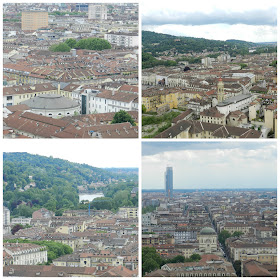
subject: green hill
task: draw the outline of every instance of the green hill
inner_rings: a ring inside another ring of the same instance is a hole
[[[234,39],[225,41],[217,40],[212,40],[201,38],[197,38],[180,36],[176,36],[147,31],[142,31],[142,38],[143,52],[150,52],[153,56],[157,56],[169,51],[175,52],[179,54],[195,53],[201,52],[204,50],[215,52],[228,52],[232,56],[239,54],[243,55],[249,53],[249,48],[254,47],[264,47],[257,43],[256,43],[239,40],[234,40]],[[276,51],[276,48],[274,46],[273,50],[268,51]]]
[[[56,158],[36,155],[25,153],[4,153],[3,156],[3,197],[4,205],[10,209],[13,216],[30,216],[32,212],[42,207],[54,211],[59,215],[66,209],[77,209],[82,206],[79,203],[78,186],[85,186],[93,190],[96,183],[99,187],[98,190],[103,191],[106,197],[106,193],[113,195],[120,190],[125,189],[129,192],[133,187],[137,186],[138,180],[138,175],[135,169],[122,169],[121,173],[119,169],[107,169],[98,168],[85,164],[80,164]]]

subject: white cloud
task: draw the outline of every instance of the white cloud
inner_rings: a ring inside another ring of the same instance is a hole
[[[277,41],[277,26],[258,26],[239,24],[234,25],[220,24],[198,25],[194,26],[188,25],[170,25],[166,25],[152,26],[143,26],[143,30],[152,31],[159,33],[175,35],[176,36],[187,36],[192,37],[209,39],[216,40],[222,40],[235,39],[248,41],[255,42],[273,42]]]
[[[193,150],[184,150],[164,151],[151,156],[142,156],[142,182],[143,188],[164,188],[164,172],[167,165],[173,166],[174,178],[174,188],[199,188],[220,187],[218,188],[247,186],[256,187],[276,187],[276,150],[275,145],[269,145],[258,149],[250,149],[246,150],[241,148],[225,149]]]
[[[159,5],[158,1],[150,1],[144,0],[142,3],[142,20],[143,30],[156,31],[154,32],[176,35],[219,40],[236,39],[257,42],[266,42],[277,41],[277,1],[273,0],[267,0],[265,3],[261,1],[232,1],[212,0],[210,1],[200,0],[189,2],[180,0],[162,1]]]

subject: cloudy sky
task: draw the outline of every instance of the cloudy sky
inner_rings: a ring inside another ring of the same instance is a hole
[[[153,1],[143,0],[141,8],[142,12],[142,26],[143,30],[154,31],[160,33],[182,36],[187,36],[201,38],[221,40],[234,39],[256,42],[273,42],[277,41],[277,0],[258,1],[254,0],[238,1],[213,0],[209,1],[205,0],[198,0],[194,1],[184,0],[160,1]]]
[[[164,173],[167,165],[173,166],[174,189],[187,189],[228,188],[276,188],[277,179],[276,176],[276,167],[277,159],[275,142],[238,142],[189,142],[185,143],[181,142],[142,142],[142,183],[143,189],[164,189]]]
[[[96,167],[139,167],[140,149],[140,144],[138,140],[129,139],[129,140],[124,139],[120,140],[104,139],[100,141],[96,138],[91,141],[82,139],[71,140],[73,139],[57,140],[53,139],[41,140],[28,140],[21,140],[19,145],[15,145],[17,141],[6,140],[3,146],[3,152],[25,152],[33,154],[38,154],[44,156],[52,156],[55,158],[59,158],[71,161],[71,162],[84,163]]]

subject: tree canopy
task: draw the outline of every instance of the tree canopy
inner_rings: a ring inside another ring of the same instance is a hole
[[[112,124],[118,123],[129,122],[134,126],[135,126],[135,123],[133,119],[130,114],[123,110],[118,111],[120,112],[115,113],[114,117],[113,118]]]
[[[218,238],[219,242],[224,245],[225,245],[225,242],[227,238],[231,237],[230,231],[229,233],[227,230],[223,230],[219,233]]]
[[[70,254],[74,253],[73,252],[73,249],[69,246],[65,244],[60,243],[51,241],[34,241],[19,239],[14,239],[10,240],[4,240],[3,243],[7,242],[10,243],[17,243],[15,242],[22,243],[30,243],[39,245],[44,246],[46,246],[47,250],[48,260],[47,265],[51,264],[53,260],[63,255]]]
[[[94,50],[98,50],[111,49],[111,45],[107,40],[99,38],[89,38],[85,39],[82,39],[77,42],[75,46],[75,48],[81,49]]]
[[[65,43],[58,43],[60,44],[55,44],[51,46],[50,46],[49,50],[53,52],[68,52],[72,49]]]
[[[153,247],[142,247],[142,271],[143,275],[152,271],[158,269],[162,266],[167,263],[175,263],[194,262],[198,262],[201,258],[202,257],[198,254],[194,254],[189,257],[191,258],[186,258],[182,255],[178,255],[170,259],[165,259],[160,256],[156,251],[157,250]]]
[[[95,190],[95,183],[99,183],[98,191],[102,192],[113,200],[114,204],[110,208],[115,209],[123,204],[117,202],[120,196],[116,196],[117,192],[125,191],[126,197],[125,201],[128,205],[136,205],[136,198],[130,196],[131,190],[138,185],[138,178],[137,169],[103,169],[90,166],[86,164],[79,164],[51,157],[47,157],[25,153],[4,153],[3,158],[3,196],[4,206],[8,207],[13,217],[20,216],[31,217],[33,212],[43,207],[49,210],[54,211],[56,215],[62,215],[63,211],[71,209],[80,209],[78,186],[82,185],[91,190]]]
[[[77,43],[77,41],[75,39],[71,38],[70,38],[66,40],[65,43],[66,44],[71,48],[74,48]]]
[[[99,38],[91,38],[81,39],[77,41],[72,38],[68,38],[65,42],[57,44],[50,46],[49,50],[53,52],[69,52],[72,48],[81,49],[94,50],[98,50],[111,49],[111,45],[107,40]]]

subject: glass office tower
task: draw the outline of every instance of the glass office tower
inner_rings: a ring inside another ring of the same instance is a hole
[[[173,169],[172,167],[168,167],[166,168],[165,177],[165,194],[167,198],[168,196],[168,199],[173,198]]]

